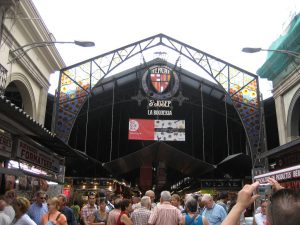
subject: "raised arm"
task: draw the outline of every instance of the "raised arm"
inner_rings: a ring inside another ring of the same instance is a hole
[[[245,209],[255,201],[259,196],[260,195],[255,195],[253,194],[259,185],[259,182],[256,182],[250,185],[245,185],[242,190],[238,193],[237,203],[236,204],[232,209],[221,225],[234,225],[239,223],[241,214],[242,214]]]

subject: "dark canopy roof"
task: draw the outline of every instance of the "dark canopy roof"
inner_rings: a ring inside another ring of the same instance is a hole
[[[117,175],[123,174],[131,171],[141,166],[150,162],[156,162],[163,161],[169,167],[176,170],[184,175],[188,175],[189,176],[194,175],[198,175],[198,176],[213,170],[216,166],[195,158],[167,144],[162,142],[157,142],[141,149],[133,153],[104,164],[104,167],[112,173],[112,174]]]

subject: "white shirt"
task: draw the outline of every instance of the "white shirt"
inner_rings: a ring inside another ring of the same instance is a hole
[[[4,213],[4,211],[0,211],[0,224],[3,225],[10,225],[11,221],[9,216]]]
[[[15,217],[15,212],[12,206],[11,205],[7,205],[4,210],[4,213],[9,216],[10,220],[11,223]]]
[[[265,225],[266,219],[266,215],[261,214],[263,213],[259,213],[254,215],[256,216],[254,218],[257,225]]]
[[[17,220],[15,219],[12,224],[13,225],[37,225],[26,213],[24,214]]]

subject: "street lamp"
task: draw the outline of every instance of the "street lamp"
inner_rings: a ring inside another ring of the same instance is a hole
[[[47,42],[48,41],[38,42],[32,43],[24,45],[10,52],[13,54],[15,54],[20,51],[21,51],[21,53],[16,55],[13,59],[8,62],[8,64],[12,63],[19,58],[20,58],[26,54],[24,53],[26,53],[32,49],[38,47],[43,47],[50,46],[54,44],[74,44],[83,47],[91,47],[95,46],[95,43],[90,41],[78,41],[74,40],[76,41],[70,42],[57,41],[53,41]]]
[[[246,47],[242,49],[242,52],[249,53],[254,53],[262,51],[275,52],[279,53],[286,54],[296,57],[296,58],[300,58],[300,53],[298,52],[287,50],[278,50],[270,49],[254,48]]]

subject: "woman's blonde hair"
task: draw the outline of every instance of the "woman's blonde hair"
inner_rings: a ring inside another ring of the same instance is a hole
[[[56,208],[58,211],[60,206],[59,201],[57,197],[54,197],[48,200],[48,204],[55,205]]]
[[[18,197],[13,201],[13,205],[17,205],[20,209],[20,211],[24,214],[25,214],[30,206],[30,202],[27,198],[23,197]]]

